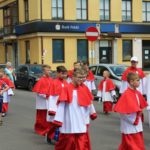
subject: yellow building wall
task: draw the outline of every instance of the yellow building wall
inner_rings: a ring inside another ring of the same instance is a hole
[[[40,17],[40,10],[41,12],[40,5],[40,0],[29,0],[29,20],[33,20],[40,19],[41,15]],[[45,11],[47,11],[46,9]]]
[[[142,0],[133,0],[132,3],[132,8],[133,12],[132,10],[133,14],[133,20],[132,18],[133,22],[142,22]]]
[[[116,22],[114,21],[119,22],[123,21],[122,20],[122,0],[111,0],[110,3],[110,11],[111,11],[110,15],[111,19],[109,20]]]
[[[26,61],[26,52],[25,45],[25,41],[30,41],[30,63],[33,64],[34,62],[38,62],[36,63],[41,64],[41,41],[40,37],[37,37],[33,38],[23,39],[18,41],[19,53],[20,59],[19,57],[19,62],[20,64],[24,64]]]
[[[64,65],[68,70],[73,68],[73,64],[77,59],[77,47],[76,38],[68,37],[66,38],[62,37],[63,40],[64,38],[64,52],[65,62],[63,63],[53,63],[52,56],[52,39],[51,37],[44,37],[43,40],[43,47],[45,51],[46,49],[46,55],[44,57],[44,64],[49,64],[51,66],[52,70],[56,70],[56,67],[60,65]],[[52,38],[54,39],[62,39],[59,37],[54,37],[56,38]]]
[[[118,49],[117,50],[118,57],[117,55],[118,58],[118,62],[117,60],[118,64],[122,64],[122,39],[118,39],[117,42],[118,45],[117,46]]]
[[[13,56],[12,51],[12,47],[13,46],[9,45],[7,47],[7,61],[13,62]]]
[[[76,20],[76,0],[65,0],[64,3],[64,19],[67,20]]]
[[[0,63],[5,63],[5,52],[4,48],[3,43],[0,43]]]
[[[100,1],[98,0],[94,0],[94,3],[93,0],[89,0],[88,3],[88,20],[93,21],[99,21],[100,19]]]
[[[19,22],[22,23],[25,21],[24,10],[24,0],[20,0],[18,1],[19,13]]]
[[[42,10],[42,19],[51,19],[51,8],[50,10],[51,4],[51,0],[42,0],[42,7],[43,5]]]
[[[4,27],[3,26],[3,12],[0,8],[0,28]]]

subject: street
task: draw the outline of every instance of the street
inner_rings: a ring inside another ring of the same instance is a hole
[[[0,150],[53,150],[54,146],[46,144],[44,140],[44,137],[38,136],[40,135],[35,134],[33,129],[35,118],[35,104],[34,93],[21,89],[15,91],[15,96],[13,96],[11,102],[9,106],[9,111],[8,115],[4,118],[3,117],[4,122],[2,126],[0,126]],[[98,114],[98,118],[96,120],[91,122],[90,131],[92,150],[117,150],[120,142],[121,141],[119,119],[119,115],[114,113],[113,113],[109,115],[104,115],[102,112],[102,103],[97,103],[99,102],[94,101],[95,106]],[[145,112],[144,135],[146,148],[148,150],[150,149],[150,129],[148,126],[147,114],[145,110]]]

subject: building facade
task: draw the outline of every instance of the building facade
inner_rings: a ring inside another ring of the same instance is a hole
[[[133,55],[139,57],[139,66],[145,70],[150,70],[150,0],[0,0],[0,63],[4,63],[7,61],[11,61],[16,66],[19,64],[29,63],[48,64],[52,66],[52,69],[56,69],[56,65],[65,65],[67,69],[71,69],[74,61],[81,60],[88,60],[90,64],[101,63],[106,63],[129,64],[130,59]],[[93,42],[88,41],[85,35],[87,28],[93,26],[97,28],[100,34],[99,38]]]

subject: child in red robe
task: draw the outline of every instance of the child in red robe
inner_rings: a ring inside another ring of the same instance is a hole
[[[53,143],[52,142],[55,134],[55,130],[56,130],[53,124],[53,120],[57,110],[57,104],[59,97],[59,96],[64,88],[68,85],[67,80],[66,82],[67,74],[67,69],[63,66],[57,66],[57,78],[53,80],[52,86],[51,87],[49,91],[48,106],[48,112],[47,121],[50,122],[50,128],[46,136],[47,136],[46,139],[47,137],[47,142]]]
[[[143,109],[147,106],[147,103],[142,95],[137,89],[140,83],[138,74],[130,72],[127,76],[127,80],[129,84],[129,85],[128,89],[124,92],[118,101],[114,108],[114,111],[120,113],[121,126],[122,140],[122,141],[119,147],[119,150],[145,150],[143,135],[143,129],[142,125],[143,117],[143,112],[142,114]]]
[[[55,150],[89,150],[91,149],[90,144],[89,137],[87,133],[87,121],[90,115],[91,119],[95,119],[97,117],[96,113],[91,113],[91,108],[93,97],[91,93],[86,85],[84,85],[82,80],[84,75],[82,69],[76,69],[73,74],[72,83],[69,84],[61,94],[59,98],[58,107],[54,120],[54,124],[57,126],[60,126],[60,133],[59,140],[56,144],[55,146]]]
[[[131,66],[126,69],[123,73],[122,76],[122,80],[120,90],[119,92],[122,94],[128,87],[129,86],[127,80],[127,74],[130,72],[137,73],[139,75],[140,79],[140,84],[138,88],[137,88],[144,96],[145,94],[145,84],[146,80],[144,72],[142,71],[143,70],[137,67],[138,63],[138,58],[135,56],[133,56],[130,61],[131,61]]]
[[[43,68],[43,73],[44,75],[39,79],[35,85],[32,90],[33,92],[37,93],[36,96],[36,120],[34,125],[34,129],[37,134],[45,136],[46,132],[47,133],[49,126],[49,121],[48,123],[46,119],[47,115],[47,100],[48,92],[52,84],[52,80],[53,80],[50,76],[50,66],[46,65],[44,65]]]
[[[0,124],[1,126],[3,122],[2,119],[2,112],[3,98],[3,93],[8,91],[9,87],[8,86],[2,79],[3,78],[4,72],[3,70],[0,70]]]
[[[99,85],[98,86],[98,91],[97,95],[99,98],[99,99],[103,101],[103,110],[105,114],[108,114],[108,112],[112,111],[113,103],[114,100],[116,96],[115,87],[114,83],[113,82],[109,77],[110,75],[109,71],[104,70],[106,71],[103,72],[103,75],[104,79],[102,80],[101,81]]]
[[[8,78],[6,74],[4,74],[2,80],[7,84],[9,88],[7,92],[6,90],[3,94],[3,102],[2,111],[2,115],[3,117],[6,116],[6,115],[8,111],[8,107],[10,102],[11,96],[15,95],[14,94],[13,90],[15,87],[14,83]]]

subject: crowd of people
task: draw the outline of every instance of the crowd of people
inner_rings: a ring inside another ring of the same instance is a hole
[[[0,69],[0,127],[3,123],[2,117],[5,117],[7,114],[8,110],[9,106],[8,108],[10,102],[11,96],[15,95],[14,94],[13,90],[15,89],[14,80],[15,76],[13,67],[12,66],[11,62],[7,62],[6,64],[6,68],[4,69]]]
[[[91,145],[90,140],[89,131],[90,120],[94,120],[98,117],[95,109],[93,103],[94,98],[91,91],[96,89],[94,82],[94,75],[89,69],[87,62],[75,62],[73,69],[69,71],[63,66],[58,66],[56,70],[57,70],[57,77],[53,80],[49,75],[51,68],[50,66],[46,65],[43,66],[43,75],[33,88],[33,90],[36,94],[36,110],[37,110],[35,123],[34,128],[35,132],[40,135],[45,136],[45,140],[49,143],[55,145],[55,150],[91,150]],[[102,101],[103,103],[103,111],[107,116],[111,112],[115,112],[120,114],[120,125],[122,137],[121,143],[118,149],[121,150],[145,150],[143,134],[143,130],[142,123],[144,119],[143,109],[147,107],[150,116],[150,93],[148,89],[150,82],[147,81],[150,80],[150,76],[146,77],[144,73],[141,69],[137,68],[138,60],[135,56],[131,58],[131,67],[127,68],[124,72],[122,76],[122,82],[120,90],[120,97],[116,103],[117,96],[116,98],[115,86],[113,82],[110,78],[110,74],[108,70],[103,71],[103,80],[99,84],[98,88],[97,97],[99,97],[99,102]],[[147,100],[145,99],[147,96]]]
[[[93,73],[90,71],[88,62],[75,62],[72,70],[68,71],[64,66],[56,66],[56,78],[53,78],[50,76],[51,68],[49,65],[43,65],[43,75],[36,83],[32,90],[36,96],[36,117],[34,127],[35,132],[40,135],[45,137],[46,142],[55,145],[55,150],[91,150],[91,145],[89,131],[90,124],[90,120],[94,120],[98,117],[93,103],[94,98],[91,91],[96,90],[95,82],[94,84],[95,79]],[[120,89],[120,96],[118,100],[115,91],[115,85],[110,77],[110,73],[107,69],[103,71],[103,78],[100,82],[97,89],[97,97],[99,98],[98,102],[103,102],[103,111],[106,116],[112,112],[120,113],[120,126],[122,137],[118,150],[145,150],[143,134],[143,129],[142,124],[144,120],[144,116],[143,109],[147,108],[149,116],[149,126],[150,124],[150,75],[145,76],[143,71],[137,67],[138,62],[138,58],[134,56],[131,59],[131,66],[125,70],[122,76],[122,81]],[[6,115],[8,111],[8,107],[10,100],[11,96],[14,95],[13,89],[15,88],[14,84],[14,80],[15,76],[11,62],[7,62],[6,68],[0,70],[0,126],[3,123],[2,118]]]

